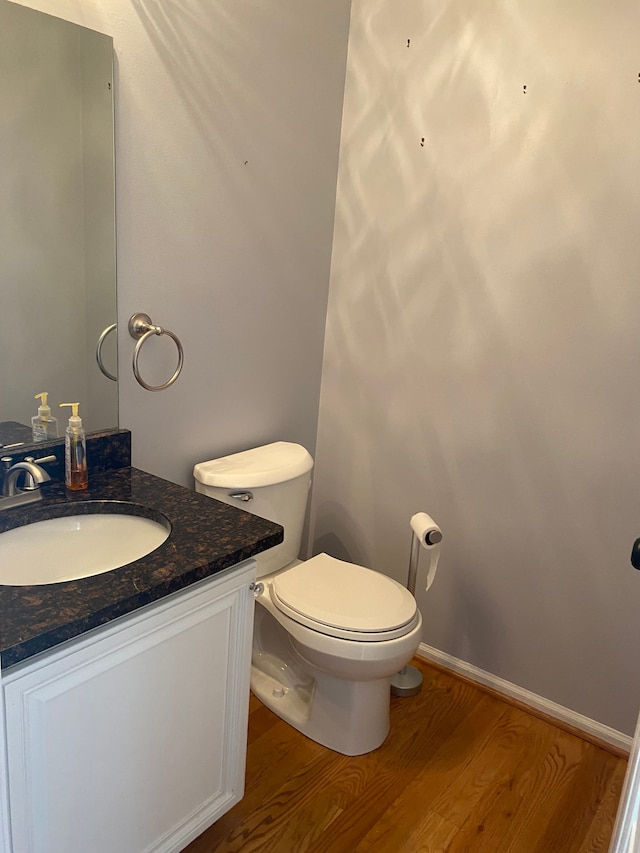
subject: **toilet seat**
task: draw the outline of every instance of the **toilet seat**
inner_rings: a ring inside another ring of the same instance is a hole
[[[275,576],[269,586],[271,600],[278,610],[295,621],[317,632],[339,638],[362,641],[379,642],[400,637],[413,630],[419,618],[415,600],[406,588],[391,578],[369,569],[336,559],[326,554],[320,554]]]

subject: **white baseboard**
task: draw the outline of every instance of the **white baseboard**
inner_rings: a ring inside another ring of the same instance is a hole
[[[522,703],[529,707],[617,748],[629,752],[633,742],[632,738],[624,734],[496,676],[473,665],[425,644],[421,643],[417,652],[418,656],[435,663],[481,685],[487,686],[498,693]]]

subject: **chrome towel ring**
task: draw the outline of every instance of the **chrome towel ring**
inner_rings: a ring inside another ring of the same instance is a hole
[[[159,326],[154,325],[147,314],[141,312],[133,315],[130,319],[128,325],[130,335],[137,340],[133,356],[133,371],[136,379],[143,388],[150,391],[161,391],[173,384],[182,370],[184,358],[183,347],[178,337],[172,332]],[[175,342],[178,352],[178,364],[172,376],[163,384],[156,386],[149,385],[141,378],[138,366],[139,353],[144,342],[153,335],[167,335]]]
[[[96,356],[97,363],[102,373],[109,379],[113,381],[117,381],[117,377],[105,368],[102,358],[102,347],[106,338],[110,332],[116,330],[118,324],[114,323],[105,328],[100,335],[97,343]]]

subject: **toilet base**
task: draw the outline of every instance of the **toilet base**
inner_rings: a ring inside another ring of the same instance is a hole
[[[390,678],[384,678],[371,681],[347,681],[336,678],[309,666],[311,683],[303,686],[283,685],[280,681],[252,665],[251,678],[251,689],[255,696],[275,713],[303,734],[318,743],[344,755],[354,756],[369,752],[380,746],[386,738],[390,727]]]
[[[358,755],[372,751],[384,742],[390,728],[390,681],[393,674],[406,658],[388,663],[345,662],[304,646],[294,639],[266,608],[258,604],[255,615],[251,676],[251,690],[258,699],[280,717],[309,738],[341,754]],[[361,676],[367,675],[366,681],[352,678],[352,671]],[[327,672],[330,665],[334,672]]]
[[[255,696],[279,716],[309,738],[341,754],[352,756],[363,754],[378,748],[386,739],[390,726],[390,690],[392,677],[407,663],[417,648],[421,637],[422,622],[419,612],[416,625],[403,637],[371,643],[346,640],[320,634],[291,620],[274,608],[266,587],[256,601],[251,672],[251,689]]]

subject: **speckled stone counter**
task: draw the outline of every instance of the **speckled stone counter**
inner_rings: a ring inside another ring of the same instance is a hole
[[[89,489],[83,492],[69,492],[60,482],[43,486],[44,501],[0,513],[0,532],[47,518],[84,512],[118,511],[142,515],[161,521],[164,516],[171,525],[171,534],[161,546],[147,556],[120,568],[85,579],[40,586],[0,586],[0,661],[4,669],[208,577],[212,576],[281,542],[283,529],[278,525],[134,468],[123,468],[90,476]]]

